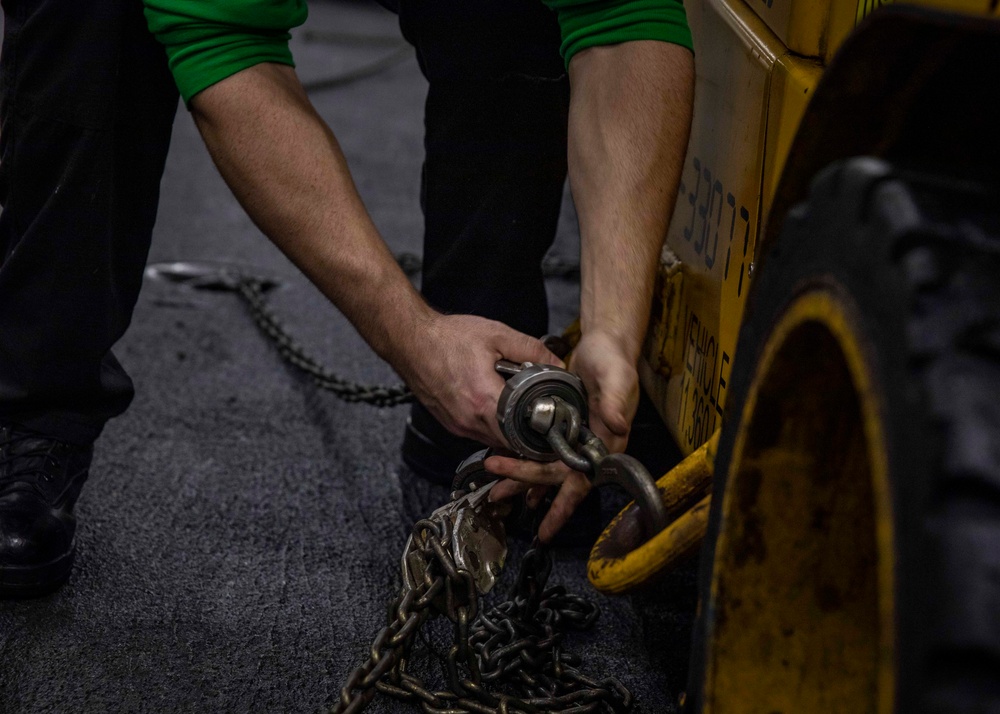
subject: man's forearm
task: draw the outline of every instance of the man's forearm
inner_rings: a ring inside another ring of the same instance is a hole
[[[431,312],[396,263],[362,204],[336,139],[309,102],[291,67],[262,63],[235,75],[194,96],[191,111],[213,159],[238,200],[261,230],[338,306],[380,356],[393,363],[403,336],[431,317]]]
[[[633,363],[638,357],[647,324],[656,266],[674,204],[690,127],[693,90],[693,57],[686,48],[663,42],[641,41],[588,49],[577,54],[570,63],[571,99],[569,134],[569,177],[580,220],[582,260],[581,301],[581,325],[584,335],[597,330],[617,340]]]
[[[244,208],[257,224],[353,323],[364,339],[395,368],[421,402],[451,431],[499,447],[504,442],[495,418],[496,404],[505,382],[493,369],[496,360],[559,362],[539,341],[499,323],[474,316],[442,315],[428,307],[396,263],[363,206],[335,137],[313,108],[292,69],[284,65],[260,64],[232,75],[194,96],[189,106],[219,170]]]
[[[624,450],[639,397],[637,364],[646,326],[658,257],[673,208],[690,125],[693,84],[692,54],[683,47],[659,41],[636,41],[581,50],[569,62],[571,97],[569,135],[569,174],[581,230],[581,340],[572,357],[572,366],[587,385],[591,427],[613,453]],[[492,456],[487,462],[488,471],[530,484],[562,484],[539,528],[539,537],[546,543],[560,529],[590,490],[590,480],[560,464],[533,465],[521,460]],[[501,498],[523,488],[520,484],[502,483],[494,493]]]

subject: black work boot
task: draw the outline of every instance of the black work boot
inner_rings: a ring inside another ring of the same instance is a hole
[[[73,563],[76,521],[72,511],[88,473],[94,448],[73,445],[9,424],[0,424],[0,597],[14,598],[31,597],[51,591],[67,579]]]

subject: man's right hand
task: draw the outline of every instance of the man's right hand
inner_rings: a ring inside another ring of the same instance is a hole
[[[521,333],[499,322],[470,315],[445,315],[433,313],[425,320],[407,327],[407,333],[389,360],[423,405],[451,432],[496,447],[507,447],[496,417],[497,404],[505,381],[495,370],[495,363],[500,359],[563,366],[562,361],[545,347],[540,340]]]

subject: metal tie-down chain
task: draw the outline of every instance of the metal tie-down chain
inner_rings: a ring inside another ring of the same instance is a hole
[[[374,639],[368,659],[349,676],[331,713],[361,712],[378,691],[421,706],[423,711],[438,714],[506,714],[544,712],[630,712],[633,695],[615,678],[594,680],[579,670],[580,658],[565,650],[562,642],[567,631],[589,629],[600,615],[597,605],[558,586],[546,586],[553,562],[548,549],[536,543],[524,556],[516,581],[506,601],[482,611],[479,596],[490,588],[506,554],[504,527],[496,505],[487,501],[492,481],[470,493],[455,493],[456,499],[416,524],[403,555],[403,587],[389,607],[389,622]],[[421,626],[436,614],[444,614],[453,624],[453,642],[446,658],[448,691],[431,691],[409,669],[409,656]],[[494,541],[467,549],[468,538],[484,532]]]
[[[591,628],[600,612],[595,603],[547,583],[552,566],[551,553],[536,541],[524,556],[508,599],[484,612],[478,599],[492,589],[507,553],[502,505],[489,502],[488,495],[496,477],[486,473],[483,463],[490,452],[479,451],[459,466],[455,491],[450,502],[416,524],[402,556],[402,590],[390,606],[388,623],[375,638],[368,659],[349,676],[332,711],[336,714],[362,711],[378,691],[422,706],[424,711],[439,714],[498,714],[538,712],[630,712],[634,697],[616,678],[592,679],[579,670],[581,659],[563,649],[566,632]],[[499,362],[496,369],[509,377],[498,404],[498,419],[509,442],[523,456],[545,461],[559,459],[588,475],[596,486],[615,482],[630,492],[640,505],[648,538],[666,525],[666,515],[653,480],[639,462],[620,454],[608,454],[606,447],[583,423],[587,397],[579,378],[557,367]],[[412,648],[421,625],[440,612],[453,623],[453,642],[447,657],[448,691],[430,691],[408,668]]]
[[[343,378],[324,367],[307,353],[287,331],[267,303],[267,292],[277,286],[277,282],[271,279],[246,273],[236,268],[205,263],[174,262],[150,265],[145,271],[148,277],[187,285],[198,290],[234,293],[241,298],[258,328],[274,345],[285,361],[311,378],[318,387],[347,402],[367,404],[378,407],[392,407],[412,402],[414,398],[411,391],[404,384],[390,385],[367,385]],[[419,271],[419,259],[411,254],[402,254],[396,259],[408,275]]]
[[[200,290],[232,292],[238,295],[246,305],[255,324],[274,345],[284,360],[311,378],[318,387],[347,402],[363,403],[382,408],[399,406],[414,401],[413,393],[403,384],[391,385],[367,385],[343,378],[327,369],[305,351],[287,331],[267,303],[267,292],[278,284],[275,280],[247,273],[234,267],[205,263],[173,262],[150,265],[145,272],[148,277],[185,284]],[[541,263],[544,277],[575,279],[579,278],[579,265],[567,262],[553,256],[546,256]],[[405,274],[412,276],[420,272],[421,258],[413,253],[402,253],[394,256]]]
[[[307,354],[304,350],[284,328],[268,306],[264,286],[261,281],[250,277],[241,276],[236,282],[234,289],[245,302],[256,325],[272,342],[282,357],[290,364],[309,376],[317,386],[348,402],[360,402],[379,407],[391,407],[413,402],[413,393],[403,384],[387,386],[362,384],[345,379],[327,370]]]

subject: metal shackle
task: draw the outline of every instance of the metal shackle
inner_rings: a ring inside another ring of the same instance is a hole
[[[526,362],[518,371],[509,377],[498,401],[497,418],[502,431],[512,449],[522,456],[537,461],[555,461],[558,457],[539,428],[541,414],[535,414],[536,402],[547,397],[558,397],[577,409],[585,424],[588,416],[587,399],[585,387],[578,376],[559,367]],[[539,409],[544,409],[544,401],[539,404]]]

